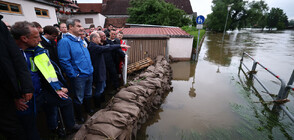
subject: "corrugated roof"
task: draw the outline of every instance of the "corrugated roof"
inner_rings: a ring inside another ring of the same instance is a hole
[[[178,27],[174,28],[124,28],[123,32],[125,36],[126,35],[167,35],[171,37],[187,37],[191,38],[192,36],[180,28]]]
[[[79,8],[79,12],[84,12],[82,13],[91,12],[96,12],[101,13],[102,9],[102,4],[100,3],[80,3],[78,4]]]

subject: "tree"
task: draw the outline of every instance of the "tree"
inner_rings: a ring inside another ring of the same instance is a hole
[[[247,16],[246,20],[247,22],[247,26],[252,27],[259,27],[264,28],[266,25],[267,13],[268,9],[269,9],[267,4],[263,1],[262,0],[260,1],[253,1],[248,4],[249,5],[249,9],[247,11]]]
[[[279,30],[284,29],[288,26],[288,18],[285,13],[284,13],[282,9],[278,8],[272,8],[270,11],[269,15],[268,13],[268,20],[267,18],[269,28],[271,29],[275,27]]]
[[[294,19],[291,19],[289,22],[289,26],[292,26],[293,28],[294,24]]]
[[[184,11],[176,8],[173,4],[167,3],[165,1],[161,0],[131,0],[130,3],[130,8],[128,8],[128,12],[130,16],[128,20],[128,22],[136,24],[149,24],[158,25],[173,26],[177,26],[181,27],[187,25],[189,25],[191,21],[186,15],[187,15]]]
[[[243,27],[238,25],[244,25],[244,18],[246,15],[246,13],[245,6],[247,2],[245,2],[242,0],[213,0],[212,2],[213,4],[212,9],[212,13],[207,16],[207,19],[206,24],[209,29],[220,32],[224,30],[224,26],[226,21],[226,17],[228,13],[229,15],[229,19],[228,17],[227,25],[226,29],[229,30],[234,30],[232,29]],[[230,10],[229,12],[227,8],[229,4],[233,4]]]

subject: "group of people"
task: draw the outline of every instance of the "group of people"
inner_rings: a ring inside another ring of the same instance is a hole
[[[117,32],[111,24],[104,32],[99,26],[97,31],[91,29],[88,35],[78,19],[70,19],[63,23],[54,26],[48,25],[43,28],[39,23],[26,21],[18,22],[11,26],[7,25],[1,20],[0,63],[0,90],[2,98],[0,98],[0,134],[9,139],[15,140],[20,139],[36,140],[40,139],[39,133],[36,124],[36,116],[40,110],[45,111],[48,128],[54,133],[61,135],[59,122],[63,122],[67,132],[73,132],[78,130],[82,126],[75,122],[83,123],[85,120],[83,116],[83,108],[88,113],[93,113],[91,103],[94,98],[95,107],[99,108],[104,99],[104,91],[106,86],[116,91],[120,86],[120,76],[126,49],[131,48],[122,41],[123,32]],[[109,37],[105,36],[109,33]]]

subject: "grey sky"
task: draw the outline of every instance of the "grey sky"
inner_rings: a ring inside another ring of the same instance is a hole
[[[294,7],[293,9],[294,4],[294,0],[264,0],[268,5],[271,9],[273,7],[282,9],[286,14],[288,17],[288,19],[294,19]],[[190,0],[193,10],[193,11],[198,13],[198,15],[202,15],[206,17],[206,15],[212,12],[211,10],[212,0]],[[102,3],[102,0],[78,0],[78,3]],[[251,1],[253,0],[248,0]],[[255,0],[257,1],[259,0]]]

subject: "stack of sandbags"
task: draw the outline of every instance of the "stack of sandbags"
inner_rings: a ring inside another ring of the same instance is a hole
[[[79,131],[74,138],[79,140],[83,139],[88,140],[107,139],[111,139],[126,140],[136,139],[136,134],[138,129],[140,128],[141,124],[145,123],[148,118],[148,114],[158,107],[162,102],[162,98],[165,92],[171,90],[170,83],[171,85],[172,73],[171,68],[169,64],[163,56],[157,56],[155,65],[150,66],[130,82],[128,83],[128,87],[122,89],[111,99],[106,108],[99,111],[94,114]]]

